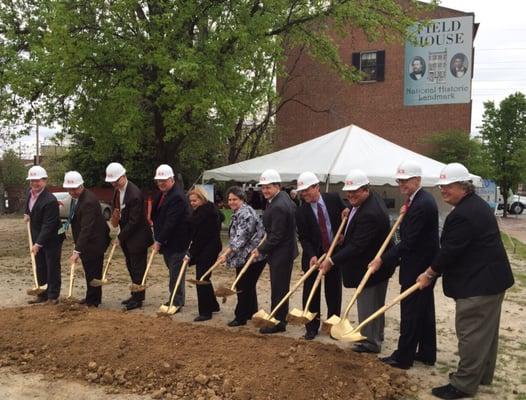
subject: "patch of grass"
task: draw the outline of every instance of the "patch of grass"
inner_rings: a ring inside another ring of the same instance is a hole
[[[506,251],[515,258],[521,261],[526,261],[526,245],[514,237],[501,232],[501,237],[505,247]]]

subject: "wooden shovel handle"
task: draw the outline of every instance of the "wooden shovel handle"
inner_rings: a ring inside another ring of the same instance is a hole
[[[384,313],[389,309],[400,302],[407,297],[420,288],[420,283],[417,282],[409,288],[400,294],[390,303],[385,305],[379,309],[371,315],[361,323],[352,331],[353,333],[360,332],[361,328],[379,316]]]
[[[141,286],[144,286],[145,284],[146,278],[149,271],[153,262],[153,259],[155,255],[157,252],[153,247],[148,261],[148,263],[146,269],[144,273],[143,278],[141,282]]]
[[[275,314],[279,309],[288,299],[304,282],[316,269],[318,269],[319,265],[325,258],[327,254],[323,254],[313,266],[308,269],[305,273],[294,285],[290,290],[276,306],[272,311],[268,318],[269,320],[273,318]]]
[[[231,291],[235,291],[236,286],[240,279],[241,278],[252,263],[255,257],[253,253],[251,255],[243,267],[234,281],[231,287]],[[259,243],[256,248],[258,248],[265,242],[267,235],[265,234],[262,239]]]
[[[350,311],[358,296],[360,295],[373,272],[369,267],[359,284],[349,304],[346,308],[342,318],[343,319],[347,318]],[[378,251],[375,257],[376,258],[381,256],[390,242],[393,236],[406,213],[401,213],[393,225],[388,235],[384,241],[382,245]]]
[[[108,257],[103,273],[102,278],[102,280],[104,280],[106,276],[108,270],[112,259],[116,248],[117,247],[117,243],[114,241]]]
[[[345,216],[341,221],[340,225],[335,235],[328,251],[327,252],[327,257],[329,258],[331,257],[338,242],[339,237],[343,231],[346,225],[349,216]]]
[[[188,260],[184,260],[180,270],[175,284],[173,290],[172,295],[171,293],[170,303],[169,307],[171,308],[173,306],[174,298],[175,300],[175,295],[179,287],[186,270],[188,264]]]
[[[69,285],[68,298],[71,298],[72,294],[74,278],[75,264],[75,262],[73,262],[72,264],[71,262],[70,270]]]
[[[304,308],[304,314],[308,312],[310,304],[313,298],[315,293],[324,277],[324,274],[320,271],[319,271],[316,279],[310,292]]]
[[[36,260],[35,255],[32,250],[33,246],[33,242],[31,232],[30,221],[26,222],[27,227],[28,237],[29,249],[32,267],[33,276],[35,285],[35,289],[39,287],[36,269]]]
[[[199,280],[200,282],[204,281],[208,275],[210,275],[213,270],[221,264],[218,259],[201,277]]]

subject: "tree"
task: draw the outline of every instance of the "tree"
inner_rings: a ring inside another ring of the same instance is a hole
[[[76,169],[89,171],[90,179],[100,180],[101,173],[92,170],[113,161],[123,161],[131,175],[141,183],[151,182],[152,171],[158,163],[169,163],[190,177],[196,177],[199,170],[220,162],[226,147],[230,160],[236,160],[248,147],[250,155],[262,141],[276,111],[275,74],[282,74],[285,44],[304,47],[316,59],[329,65],[350,82],[359,79],[357,71],[341,59],[332,38],[350,26],[363,30],[370,39],[405,39],[423,5],[413,1],[404,2],[404,8],[396,0],[383,0],[360,2],[348,0],[323,1],[247,0],[93,0],[89,1],[11,0],[0,4],[0,117],[11,120],[25,108],[22,120],[27,124],[37,117],[45,124],[58,123],[72,142],[71,161]]]
[[[484,147],[488,157],[489,164],[493,171],[493,177],[499,186],[504,200],[504,216],[507,216],[508,200],[510,190],[516,190],[518,184],[526,179],[526,99],[523,93],[518,92],[509,96],[500,102],[498,108],[493,101],[484,102],[483,122],[481,128],[481,134]]]
[[[4,152],[2,159],[0,162],[0,212],[3,213],[5,204],[4,203],[5,192],[8,192],[9,209],[13,211],[18,211],[20,200],[19,195],[21,190],[24,186],[27,172],[25,167],[21,160],[18,157],[14,150],[9,149]]]
[[[492,170],[485,160],[485,154],[483,145],[479,137],[471,138],[468,133],[460,130],[451,130],[443,132],[436,133],[425,139],[425,142],[430,144],[431,148],[427,155],[441,162],[446,163],[459,162],[466,166],[470,172],[485,178],[492,177]]]

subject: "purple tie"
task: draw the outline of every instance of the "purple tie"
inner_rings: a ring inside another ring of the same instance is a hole
[[[327,226],[324,214],[321,206],[320,203],[317,203],[317,213],[321,236],[322,241],[322,245],[324,252],[327,252],[330,246],[329,235],[328,236]]]

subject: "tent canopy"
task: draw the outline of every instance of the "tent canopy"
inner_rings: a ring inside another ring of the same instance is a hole
[[[305,171],[310,171],[316,174],[321,181],[331,183],[343,182],[349,171],[353,169],[361,169],[366,173],[372,185],[397,185],[394,176],[398,166],[402,161],[410,159],[419,163],[422,168],[422,185],[427,186],[435,185],[445,164],[402,147],[382,138],[355,125],[351,125],[297,145],[256,158],[214,169],[205,171],[203,175],[203,181],[214,179],[220,181],[232,180],[242,182],[257,181],[261,173],[268,168],[276,169],[284,182],[291,182],[297,179],[298,175]]]

